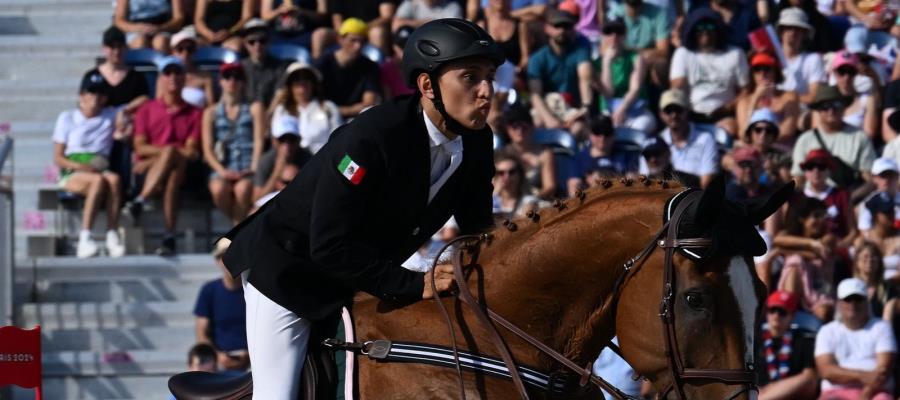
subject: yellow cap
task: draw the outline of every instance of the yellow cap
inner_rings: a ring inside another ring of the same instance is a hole
[[[349,18],[344,20],[340,27],[339,32],[340,35],[352,34],[363,35],[363,36],[367,35],[368,28],[367,24],[363,21],[357,18]]]

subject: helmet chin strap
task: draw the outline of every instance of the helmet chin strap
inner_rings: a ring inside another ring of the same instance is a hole
[[[448,114],[445,108],[439,86],[437,76],[430,72],[428,75],[432,83],[432,89],[435,97],[432,101],[434,106],[444,119],[447,128],[453,133],[461,136],[465,136],[475,133],[479,131],[471,129],[464,126]]]

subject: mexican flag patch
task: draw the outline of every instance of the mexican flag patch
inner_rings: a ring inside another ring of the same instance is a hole
[[[365,175],[366,170],[351,159],[349,155],[345,155],[341,161],[337,168],[339,172],[343,174],[349,181],[355,185],[358,185],[362,180]]]

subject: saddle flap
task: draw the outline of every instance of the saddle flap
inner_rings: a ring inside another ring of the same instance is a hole
[[[171,392],[177,399],[204,400],[228,400],[249,399],[252,393],[252,380],[250,372],[235,376],[212,373],[192,371],[178,374],[169,379],[168,385]]]

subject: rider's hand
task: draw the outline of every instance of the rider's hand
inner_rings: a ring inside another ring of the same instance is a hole
[[[434,274],[435,280],[435,287],[439,293],[446,291],[452,288],[455,281],[453,270],[453,266],[449,264],[436,265],[435,270],[427,272],[424,278],[425,282],[422,298],[427,299],[434,297],[431,284],[432,274]]]

